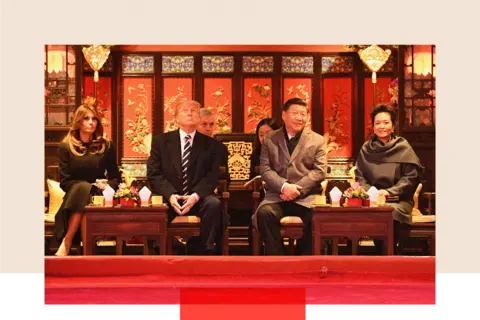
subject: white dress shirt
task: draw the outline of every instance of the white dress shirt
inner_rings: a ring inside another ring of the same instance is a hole
[[[185,132],[181,129],[179,129],[181,146],[181,157],[183,160],[183,156],[184,148],[186,143],[185,138],[187,136],[187,133]],[[192,133],[188,134],[189,136],[190,134],[190,139],[189,139],[191,147],[192,149],[193,147],[193,143],[194,137],[196,133],[196,131],[195,129]],[[194,193],[191,195],[195,197],[197,202],[198,202],[200,198],[198,194],[196,193]]]

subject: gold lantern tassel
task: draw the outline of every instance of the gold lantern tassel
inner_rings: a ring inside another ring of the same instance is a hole
[[[111,50],[107,47],[102,45],[93,45],[89,47],[82,49],[84,56],[86,60],[94,71],[94,82],[99,82],[99,76],[98,71],[102,68],[104,64],[107,60]]]
[[[372,83],[376,83],[376,72],[385,64],[389,57],[391,53],[390,49],[384,50],[376,45],[372,45],[367,48],[363,50],[359,50],[358,53],[363,63],[367,66],[369,70],[373,72],[372,77]]]
[[[363,50],[359,50],[358,53],[362,61],[368,68],[372,72],[373,94],[373,105],[377,104],[376,103],[376,87],[375,85],[377,81],[376,72],[385,64],[389,57],[391,53],[390,49],[384,50],[376,45],[372,45],[367,48]]]

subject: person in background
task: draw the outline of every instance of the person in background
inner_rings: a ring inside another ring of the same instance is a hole
[[[265,118],[260,120],[256,128],[255,134],[254,151],[252,154],[250,161],[250,180],[251,180],[260,175],[258,171],[258,168],[260,164],[260,156],[265,136],[278,129],[281,127],[271,118]],[[251,219],[249,222],[248,239],[250,248],[253,249],[253,228]],[[254,188],[253,183],[249,183],[247,187],[248,189],[253,190]],[[264,194],[263,187],[260,191],[260,197],[263,198]]]
[[[212,112],[212,111],[206,108],[200,108],[200,121],[197,127],[197,131],[214,139],[215,125],[215,117]],[[227,180],[228,184],[230,181],[230,177],[228,169],[228,151],[225,145],[221,142],[215,139],[213,140],[217,147],[217,152],[220,157],[220,166],[223,166],[225,168],[225,172],[220,172],[220,179]]]
[[[250,179],[251,179],[260,174],[254,170],[260,165],[260,156],[262,148],[264,141],[264,137],[273,131],[278,129],[281,127],[271,118],[264,118],[257,124],[256,131],[256,135],[254,145],[254,151],[251,157],[250,174]]]
[[[213,138],[216,146],[217,152],[219,156],[219,162],[220,166],[225,170],[220,172],[220,180],[227,180],[227,189],[230,182],[230,179],[228,163],[228,151],[225,145],[220,141],[214,138],[215,128],[215,117],[211,110],[207,108],[200,108],[200,121],[197,127],[198,132]],[[216,244],[215,250],[218,255],[222,254],[223,240],[223,232],[229,224],[230,220],[230,216],[227,212],[223,212],[222,219],[222,223],[223,229],[216,232]],[[222,195],[222,191],[223,192],[228,190],[222,190],[221,186],[218,186],[215,191],[217,195]]]

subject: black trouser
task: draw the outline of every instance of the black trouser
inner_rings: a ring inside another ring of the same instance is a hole
[[[311,254],[312,250],[312,228],[311,224],[312,218],[312,209],[297,204],[293,202],[278,202],[280,203],[265,204],[260,207],[257,213],[257,221],[260,234],[266,245],[266,255],[283,255],[285,250],[280,231],[281,228],[280,221],[284,216],[297,216],[301,218],[304,224],[304,237],[299,241],[297,241],[297,252],[304,254]]]
[[[222,212],[221,201],[216,196],[212,195],[199,200],[199,202],[194,205],[186,215],[187,216],[197,216],[201,218],[200,229],[201,253],[211,254],[214,252],[216,237],[217,233],[221,231],[222,223]],[[168,214],[169,224],[178,214],[170,207]]]

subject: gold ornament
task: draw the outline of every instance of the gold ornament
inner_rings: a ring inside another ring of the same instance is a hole
[[[358,53],[362,61],[369,69],[369,70],[373,72],[372,77],[372,83],[376,83],[376,73],[387,61],[391,53],[391,49],[384,50],[376,45],[372,45],[367,48],[363,50],[359,50]]]
[[[82,49],[85,58],[91,67],[94,71],[94,82],[98,82],[99,78],[98,71],[102,68],[104,64],[107,60],[111,50],[107,47],[102,45],[91,45],[90,47]]]

